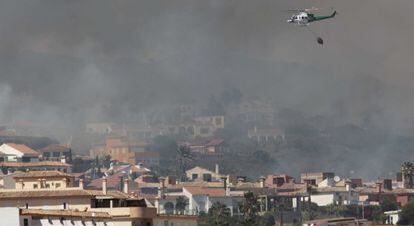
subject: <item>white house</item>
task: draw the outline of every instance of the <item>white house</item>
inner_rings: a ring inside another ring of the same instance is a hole
[[[34,150],[22,144],[9,143],[5,143],[0,146],[0,153],[2,153],[3,157],[2,161],[11,162],[38,162],[40,154]]]
[[[350,183],[345,186],[327,186],[317,187],[316,191],[311,194],[311,201],[315,203],[319,206],[326,206],[332,204],[339,204],[344,205],[357,204],[359,199],[359,193],[354,190],[350,187]],[[307,197],[304,198],[307,199]]]
[[[399,220],[401,212],[401,210],[396,210],[392,211],[388,211],[384,212],[384,213],[386,217],[386,223],[388,224],[397,225],[397,223]]]
[[[224,188],[217,188],[197,187],[193,187],[189,186],[183,188],[183,195],[187,197],[189,201],[189,210],[194,213],[204,212],[208,212],[208,211],[213,204],[218,202],[225,205],[230,209],[231,215],[238,213],[238,203],[243,199],[243,195],[231,195],[229,189],[225,192]]]
[[[189,180],[194,181],[204,181],[208,182],[215,181],[220,181],[223,176],[224,178],[224,175],[220,174],[219,171],[219,167],[216,163],[215,170],[216,171],[211,171],[209,170],[198,166],[186,171],[186,175]]]

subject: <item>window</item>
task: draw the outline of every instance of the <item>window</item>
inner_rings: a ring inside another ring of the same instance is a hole
[[[164,222],[164,226],[169,226],[169,224],[168,220],[165,220]]]
[[[208,134],[210,131],[210,129],[206,127],[204,127],[200,129],[200,133],[203,134]]]
[[[217,125],[221,125],[222,123],[222,122],[221,118],[217,117],[216,119],[215,117],[215,124]]]
[[[60,183],[56,183],[55,186],[55,188],[58,188],[62,185]]]
[[[26,210],[27,208],[28,210],[29,205],[27,202],[25,205]]]
[[[211,174],[205,173],[207,174],[203,174],[203,181],[210,182],[211,182],[212,178]]]
[[[60,157],[60,152],[53,152],[53,157]]]
[[[195,180],[198,178],[198,174],[192,174],[192,179]]]
[[[50,188],[50,184],[46,184],[46,188]]]
[[[38,189],[38,184],[33,184],[33,189]]]
[[[23,225],[25,226],[29,226],[28,221],[27,217],[26,219],[25,217],[24,220]]]
[[[67,203],[65,201],[63,204],[63,209],[67,209]]]

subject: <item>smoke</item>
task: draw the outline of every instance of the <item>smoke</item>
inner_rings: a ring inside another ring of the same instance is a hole
[[[413,103],[413,70],[411,56],[414,51],[411,12],[414,2],[407,1],[367,0],[362,2],[355,0],[344,1],[334,0],[317,1],[231,0],[145,0],[141,1],[127,0],[58,1],[54,0],[29,0],[13,1],[9,0],[0,2],[0,121],[7,123],[14,121],[31,121],[65,129],[77,128],[90,121],[134,121],[140,113],[182,102],[198,102],[229,88],[239,88],[245,96],[253,96],[271,100],[280,108],[287,107],[301,110],[310,115],[319,114],[333,116],[344,122],[358,122],[367,118],[376,126],[399,132],[412,127]],[[313,6],[324,8],[317,14],[331,14],[331,6],[339,12],[336,18],[311,25],[311,30],[325,39],[325,46],[317,45],[314,35],[305,29],[284,23],[289,16],[285,9],[309,8]]]

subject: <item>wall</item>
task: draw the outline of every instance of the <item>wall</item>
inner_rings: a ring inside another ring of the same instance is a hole
[[[86,208],[90,209],[90,197],[81,198],[77,197],[61,197],[51,198],[33,197],[29,198],[25,197],[27,198],[5,200],[5,199],[0,200],[0,207],[19,207],[24,208],[27,202],[30,208],[39,209],[63,209],[63,203],[67,202],[67,208],[72,209],[77,209],[81,211]]]
[[[14,207],[9,207],[5,208],[0,208],[0,213],[1,225],[8,226],[8,225],[12,226],[16,226],[20,225],[19,218],[19,209]]]
[[[197,226],[197,218],[192,216],[159,216],[155,218],[154,217],[153,225],[156,226],[163,226],[167,225],[165,224],[166,222],[168,226],[172,225],[177,226]]]

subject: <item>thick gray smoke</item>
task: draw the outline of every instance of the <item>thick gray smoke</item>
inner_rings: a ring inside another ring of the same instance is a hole
[[[160,108],[169,104],[206,99],[210,95],[231,87],[240,89],[245,96],[255,96],[271,100],[279,106],[303,110],[311,115],[316,114],[332,115],[344,121],[358,120],[367,115],[379,126],[398,130],[410,128],[414,111],[412,53],[414,53],[411,10],[414,6],[414,1],[365,0],[324,0],[317,1],[301,0],[120,0],[58,1],[54,0],[8,0],[0,2],[0,118],[5,123],[16,121],[34,121],[66,128],[89,121],[133,121],[137,114],[151,108]],[[333,6],[339,13],[337,18],[312,25],[311,30],[325,39],[325,46],[317,46],[315,35],[304,28],[296,27],[284,22],[291,15],[283,10],[295,8],[307,8],[312,6],[323,7],[321,14],[329,14]]]

